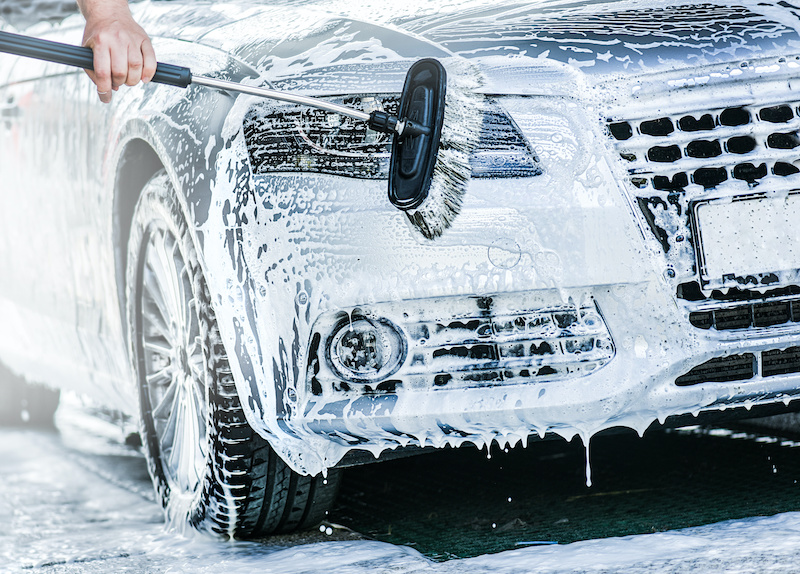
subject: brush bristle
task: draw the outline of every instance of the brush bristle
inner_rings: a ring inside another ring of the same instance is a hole
[[[438,238],[451,224],[460,211],[463,199],[471,174],[470,157],[479,140],[483,117],[483,96],[474,91],[481,86],[480,76],[476,68],[465,61],[444,62],[447,73],[447,85],[444,118],[438,151],[428,195],[418,208],[405,212],[409,220],[428,240]]]

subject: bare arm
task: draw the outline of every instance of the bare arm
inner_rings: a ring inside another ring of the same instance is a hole
[[[147,82],[151,80],[156,70],[156,58],[148,35],[133,19],[127,0],[78,0],[78,4],[86,20],[83,45],[92,48],[94,53],[94,72],[86,71],[96,85],[100,100],[106,103],[111,101],[113,91],[124,85],[134,86],[140,81]]]

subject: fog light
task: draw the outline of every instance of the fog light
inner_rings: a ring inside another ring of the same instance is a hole
[[[405,340],[396,327],[387,320],[361,317],[351,319],[347,318],[338,323],[330,340],[328,353],[332,367],[345,380],[357,382],[374,382],[382,380],[394,374],[403,362],[406,352]]]

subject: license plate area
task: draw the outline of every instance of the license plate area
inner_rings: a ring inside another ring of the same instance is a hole
[[[697,201],[692,204],[692,220],[700,281],[704,291],[734,287],[743,288],[769,288],[798,283],[800,264],[800,190],[779,194],[755,194]]]

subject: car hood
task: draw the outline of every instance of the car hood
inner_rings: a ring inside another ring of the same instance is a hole
[[[800,45],[797,29],[798,19],[794,10],[784,3],[776,8],[753,3],[749,5],[724,3],[680,4],[638,3],[614,1],[610,2],[543,2],[507,5],[501,8],[488,8],[454,18],[443,15],[421,18],[404,23],[404,28],[469,59],[543,59],[562,63],[591,74],[639,73],[679,67],[735,62],[757,57],[795,53]]]
[[[670,2],[594,1],[489,2],[476,0],[431,2],[409,0],[401,5],[351,3],[343,0],[266,2],[262,3],[198,3],[178,8],[171,2],[153,2],[161,7],[151,24],[167,33],[228,51],[271,81],[315,76],[328,79],[340,72],[351,75],[373,75],[375,69],[391,70],[390,62],[413,59],[428,56],[443,58],[455,54],[475,63],[486,76],[486,90],[513,93],[536,93],[554,70],[594,82],[720,64],[739,65],[750,60],[800,54],[799,9],[786,2],[767,5],[754,1],[691,4]],[[301,81],[283,87],[320,91]]]

